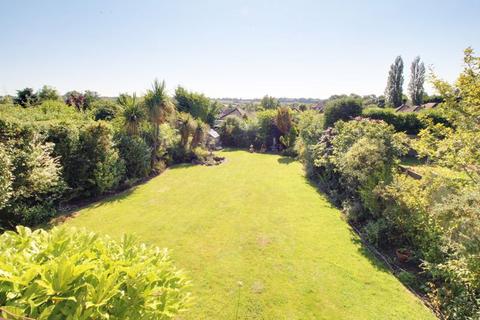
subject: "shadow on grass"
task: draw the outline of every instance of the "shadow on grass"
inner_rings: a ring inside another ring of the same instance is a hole
[[[343,212],[341,214],[342,219],[349,227],[350,238],[351,242],[355,244],[359,253],[368,259],[371,264],[378,270],[380,271],[389,273],[393,275],[393,271],[389,268],[379,255],[372,250],[366,242],[351,224],[347,221],[346,217]],[[321,186],[310,179],[304,176],[305,183],[312,187],[317,193],[321,197],[328,203],[328,207],[336,209],[342,211],[342,210],[341,205],[335,202]]]
[[[297,161],[294,158],[285,156],[283,156],[277,159],[278,163],[283,164],[287,164],[287,165],[291,163]]]

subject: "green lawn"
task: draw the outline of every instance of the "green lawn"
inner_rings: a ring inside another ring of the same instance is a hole
[[[238,319],[434,319],[433,314],[374,259],[365,253],[357,237],[343,220],[339,211],[330,205],[304,177],[301,164],[278,156],[248,153],[243,151],[231,151],[222,153],[229,160],[217,167],[191,166],[180,166],[167,170],[164,174],[133,190],[82,209],[77,217],[68,221],[68,225],[86,228],[116,237],[124,233],[135,233],[143,241],[171,249],[176,264],[184,270],[192,280],[192,290],[197,300],[189,313],[181,319],[234,319],[238,301]]]

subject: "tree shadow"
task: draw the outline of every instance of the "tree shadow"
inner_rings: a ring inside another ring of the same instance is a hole
[[[283,164],[287,164],[287,165],[291,163],[297,161],[294,158],[285,156],[283,156],[277,159],[278,163]]]
[[[362,255],[368,259],[371,264],[376,269],[380,271],[389,273],[394,275],[394,271],[391,266],[392,265],[383,259],[387,259],[377,251],[370,246],[362,237],[357,231],[353,225],[347,221],[345,214],[341,211],[341,217],[344,222],[348,225],[349,229],[350,241],[357,247],[357,251]],[[316,183],[307,177],[304,177],[305,183],[312,187],[317,193],[321,197],[328,203],[327,207],[332,209],[336,209],[342,211],[341,205],[334,201],[328,194],[320,184]]]

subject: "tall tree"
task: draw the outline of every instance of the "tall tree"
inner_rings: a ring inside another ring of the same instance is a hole
[[[175,109],[168,96],[166,90],[165,81],[159,82],[156,78],[150,91],[148,91],[145,97],[145,104],[147,108],[150,120],[153,126],[153,139],[152,162],[152,166],[156,165],[157,160],[157,156],[159,145],[159,128],[162,123],[166,121],[169,114],[173,113]]]
[[[403,73],[403,61],[401,56],[397,56],[394,63],[391,65],[389,73],[387,82],[387,86],[385,90],[385,96],[387,104],[394,107],[398,107],[402,104],[402,100],[403,80],[404,82]]]
[[[277,127],[283,135],[288,134],[292,126],[292,118],[290,110],[290,108],[286,107],[279,107],[277,110],[276,118],[275,119],[275,123]]]
[[[413,105],[421,105],[422,103],[424,92],[425,70],[424,63],[420,61],[420,57],[418,55],[412,63],[410,68],[411,72],[410,80],[408,88],[409,97]]]

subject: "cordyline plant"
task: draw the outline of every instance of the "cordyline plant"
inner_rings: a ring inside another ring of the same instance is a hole
[[[25,227],[18,226],[17,232],[9,231],[0,236],[0,317],[10,319],[170,319],[186,309],[190,300],[190,294],[187,290],[188,282],[172,263],[166,250],[137,243],[131,236],[126,236],[118,243],[107,238],[103,238],[87,231],[63,228],[54,228],[50,231],[39,230],[33,231]]]

